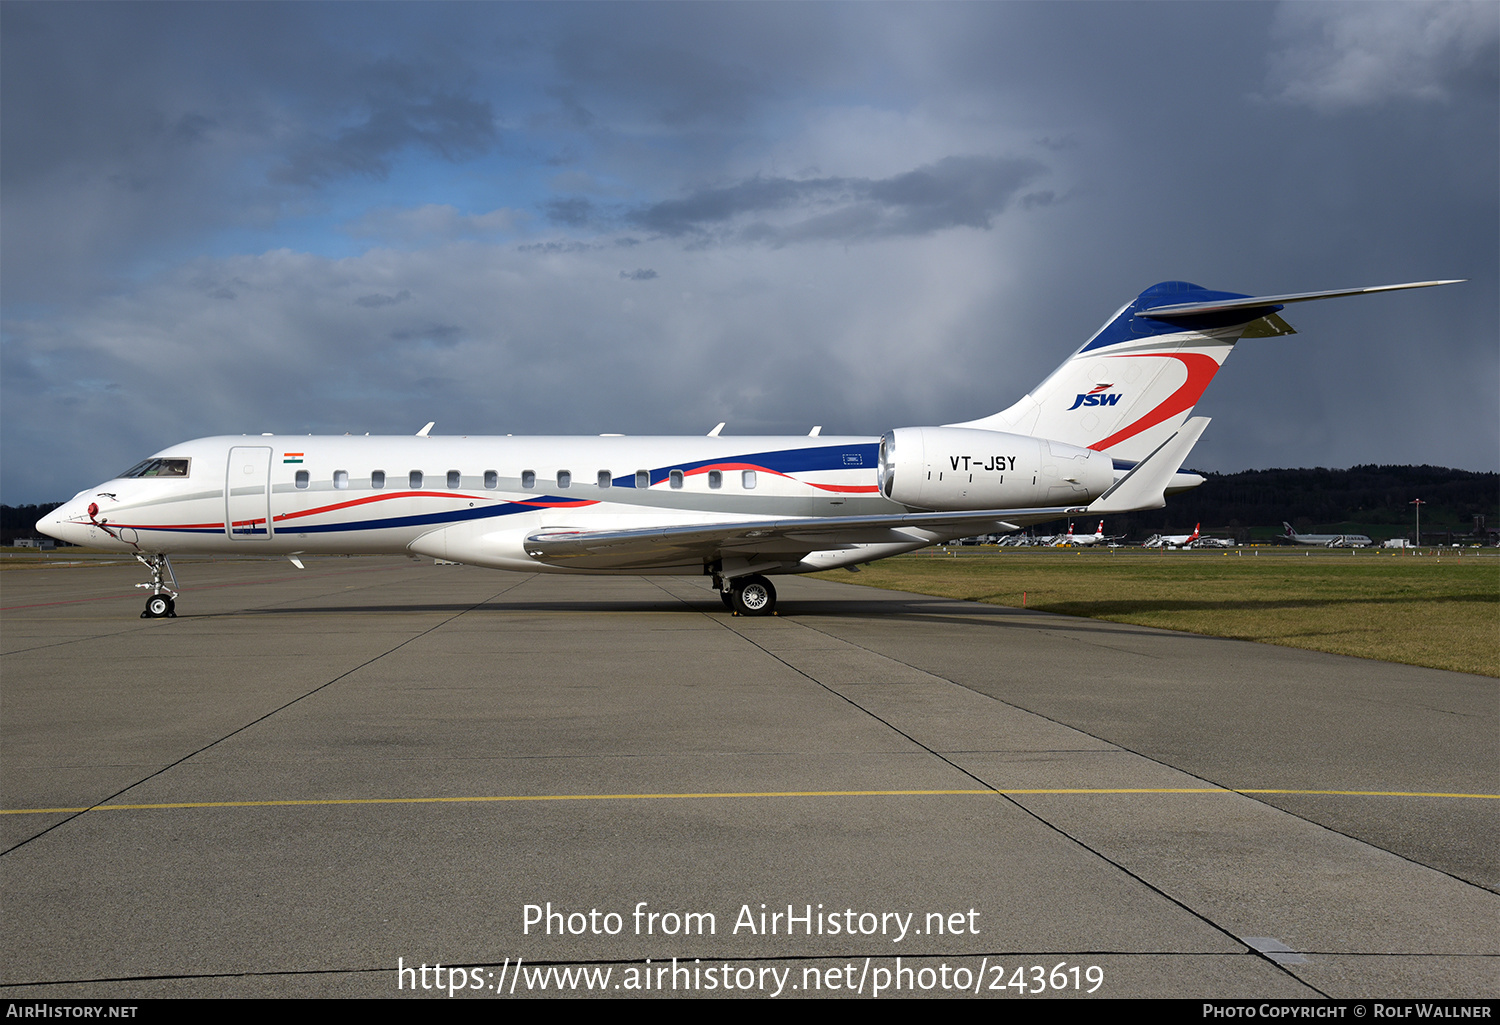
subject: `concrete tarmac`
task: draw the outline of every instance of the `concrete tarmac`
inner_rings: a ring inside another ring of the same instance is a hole
[[[355,559],[179,562],[179,619],[140,620],[137,565],[7,568],[0,576],[0,911],[0,989],[7,997],[334,996],[657,995],[1074,995],[1216,997],[1494,997],[1500,990],[1496,680],[797,578],[777,578],[781,616],[731,618],[702,578],[529,576],[395,559]]]

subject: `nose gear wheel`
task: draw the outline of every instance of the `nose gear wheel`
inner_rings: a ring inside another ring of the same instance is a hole
[[[148,598],[140,618],[175,618],[175,599],[179,593],[176,589],[177,583],[168,558],[165,554],[157,553],[149,555],[137,554],[136,559],[152,571],[152,583],[136,584],[138,588],[150,589],[152,593]],[[171,587],[166,584],[164,578],[171,581]]]

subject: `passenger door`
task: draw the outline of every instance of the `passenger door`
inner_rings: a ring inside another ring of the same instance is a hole
[[[228,459],[225,494],[226,505],[225,530],[232,540],[266,540],[271,536],[270,499],[270,473],[272,450],[268,447],[231,447]]]

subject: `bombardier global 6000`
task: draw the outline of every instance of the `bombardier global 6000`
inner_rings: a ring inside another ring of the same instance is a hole
[[[171,446],[56,508],[37,527],[67,542],[132,554],[152,572],[144,617],[173,616],[177,594],[169,556],[180,553],[325,554],[413,554],[498,569],[598,574],[702,574],[710,576],[726,607],[742,615],[768,615],[777,603],[771,576],[849,567],[973,534],[1003,532],[1071,515],[1095,516],[1163,507],[1167,495],[1196,486],[1203,478],[1179,469],[1210,421],[1190,415],[1207,386],[1239,340],[1293,333],[1278,311],[1297,302],[1454,283],[1435,281],[1319,292],[1250,296],[1173,281],[1143,290],[1029,394],[1001,412],[963,423],[895,428],[878,437],[727,437],[567,437],[431,437],[428,428],[409,437],[260,435],[203,438]]]

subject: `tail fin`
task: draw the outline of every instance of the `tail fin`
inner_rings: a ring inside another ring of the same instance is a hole
[[[1042,437],[1104,452],[1128,466],[1147,457],[1180,428],[1239,339],[1296,333],[1276,314],[1288,303],[1450,283],[1434,281],[1348,290],[1264,296],[1212,291],[1187,282],[1169,281],[1152,286],[1122,308],[1068,360],[1028,395],[1002,412],[978,420],[949,426],[1011,432]]]

